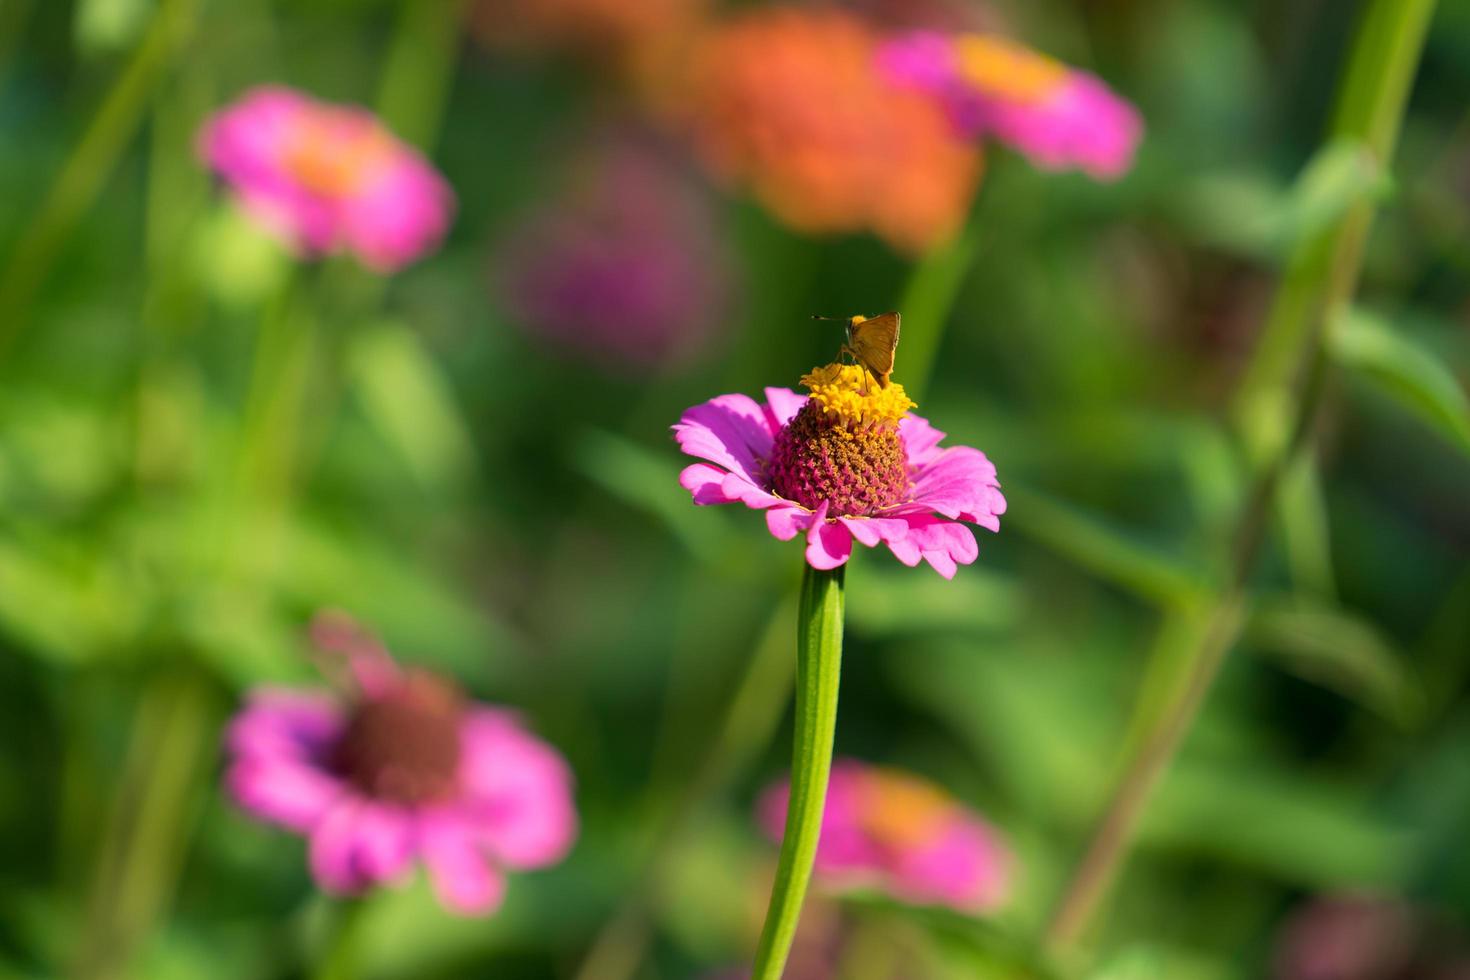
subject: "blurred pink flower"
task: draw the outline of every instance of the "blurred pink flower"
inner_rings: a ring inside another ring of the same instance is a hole
[[[1432,908],[1414,905],[1399,896],[1368,893],[1342,893],[1317,896],[1292,911],[1278,937],[1271,975],[1278,980],[1470,980],[1470,945],[1459,923]]]
[[[555,863],[566,854],[575,836],[577,820],[571,797],[572,777],[565,760],[552,748],[526,731],[513,712],[463,700],[450,683],[426,672],[400,668],[381,647],[342,618],[320,620],[316,630],[320,646],[345,656],[358,694],[345,702],[326,693],[280,689],[257,689],[228,728],[226,787],[238,803],[254,815],[308,837],[310,871],[325,891],[348,895],[404,880],[417,860],[424,864],[441,903],[462,915],[488,912],[498,905],[505,890],[504,870],[532,869]]]
[[[311,257],[346,249],[376,272],[392,272],[436,247],[445,233],[454,205],[454,194],[441,176],[417,151],[394,137],[375,116],[363,109],[320,102],[284,86],[257,87],[207,121],[199,140],[201,156],[229,183],[248,211],[296,250]]]
[[[895,83],[923,91],[941,100],[958,130],[967,137],[992,136],[1020,151],[1038,167],[1048,170],[1080,169],[1100,180],[1114,180],[1130,168],[1144,128],[1139,112],[1091,74],[1068,67],[1019,44],[994,35],[914,31],[884,43],[877,54],[880,70]]]
[[[684,468],[679,481],[699,505],[737,503],[766,512],[768,530],[782,541],[806,533],[806,560],[816,569],[831,569],[848,561],[854,539],[870,548],[884,543],[901,562],[912,567],[925,560],[946,579],[979,556],[976,539],[963,520],[997,532],[1005,505],[994,467],[982,451],[962,446],[939,448],[945,434],[906,410],[914,406],[897,382],[881,388],[856,367],[831,365],[811,371],[802,381],[814,393],[809,398],[785,388],[766,388],[764,405],[742,394],[727,394],[688,409],[673,428],[682,452],[709,461]]]
[[[505,240],[496,257],[494,279],[513,320],[529,332],[555,346],[574,351],[620,374],[631,368],[643,372],[688,361],[706,349],[729,310],[733,278],[728,257],[716,232],[711,206],[692,174],[668,148],[631,131],[606,140],[577,162],[560,196],[532,214]]]
[[[1014,858],[989,824],[930,782],[912,774],[850,759],[837,759],[832,767],[815,867],[818,876],[839,887],[874,887],[909,902],[943,905],[965,912],[985,912],[1001,906],[1010,894]],[[783,782],[766,790],[758,804],[758,821],[774,841],[782,839],[790,788]]]

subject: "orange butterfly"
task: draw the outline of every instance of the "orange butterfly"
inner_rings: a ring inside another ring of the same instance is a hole
[[[901,315],[896,311],[889,311],[873,317],[856,315],[846,319],[846,342],[841,349],[841,353],[852,357],[854,361],[872,375],[880,387],[887,388],[895,362],[897,344],[899,340]],[[814,317],[818,319],[837,319],[841,318]]]

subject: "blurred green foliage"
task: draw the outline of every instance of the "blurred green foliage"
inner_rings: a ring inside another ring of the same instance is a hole
[[[1178,667],[1156,653],[1197,628],[1198,605],[1221,577],[1212,557],[1242,500],[1249,471],[1226,418],[1289,250],[1363,200],[1380,206],[1357,303],[1329,325],[1332,373],[1315,456],[1289,477],[1257,578],[1241,645],[1145,819],[1136,862],[1106,908],[1093,979],[1261,977],[1284,913],[1315,892],[1365,889],[1397,893],[1470,927],[1470,701],[1470,247],[1470,3],[1441,3],[1391,169],[1322,134],[1353,20],[1351,3],[1164,0],[997,2],[1024,39],[1097,71],[1141,106],[1149,128],[1137,170],[1116,186],[1040,173],[996,150],[968,237],[927,282],[874,240],[796,237],[739,197],[721,198],[721,217],[745,284],[741,304],[704,362],[649,377],[612,374],[548,350],[514,328],[486,288],[490,255],[581,134],[624,111],[595,67],[555,52],[498,51],[469,40],[458,3],[222,0],[0,2],[0,742],[0,976],[274,977],[304,975],[333,913],[308,883],[300,842],[246,820],[217,789],[219,730],[244,689],[266,682],[317,683],[301,627],[322,606],[350,609],[403,657],[453,674],[477,697],[515,706],[575,767],[583,837],[566,865],[515,879],[505,909],[487,922],[449,919],[418,885],[371,901],[366,977],[572,976],[629,908],[626,950],[646,976],[692,977],[745,959],[774,849],[749,819],[753,796],[787,764],[789,673],[780,609],[795,582],[800,549],[771,540],[758,516],[689,507],[667,429],[684,407],[719,393],[790,384],[835,346],[808,314],[889,309],[905,297],[946,327],[920,411],[997,462],[1012,509],[952,584],[873,552],[855,558],[838,751],[924,772],[988,815],[1019,854],[1016,899],[987,923],[859,895],[845,903],[858,935],[921,945],[934,976],[1045,976],[1034,942],[1150,698]],[[457,190],[459,214],[445,249],[386,282],[338,260],[300,269],[217,193],[193,153],[196,129],[213,108],[265,80],[379,107],[403,135],[425,146]]]

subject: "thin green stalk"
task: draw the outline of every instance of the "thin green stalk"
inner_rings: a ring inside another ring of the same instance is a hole
[[[0,277],[0,358],[7,351],[27,322],[25,311],[69,233],[95,201],[104,182],[138,126],[148,102],[171,59],[192,31],[198,0],[162,0],[147,31],[41,203],[38,212],[21,237]]]
[[[898,308],[903,317],[900,355],[905,388],[915,400],[920,400],[928,386],[942,341],[944,330],[967,273],[972,265],[981,245],[981,223],[973,214],[955,238],[928,251],[915,264],[904,287]]]
[[[797,624],[796,720],[788,813],[772,892],[754,963],[751,980],[780,980],[796,932],[817,849],[830,771],[836,722],[844,616],[844,566],[828,571],[805,567]]]
[[[350,980],[360,973],[361,950],[367,906],[367,899],[345,899],[335,905],[329,934],[326,938],[311,974],[312,980]]]
[[[1182,666],[1163,700],[1152,697],[1139,709],[1157,712],[1131,743],[1120,777],[1083,856],[1061,896],[1045,935],[1049,949],[1065,953],[1085,933],[1124,861],[1152,793],[1188,733],[1239,633],[1248,599],[1247,584],[1283,481],[1309,445],[1327,374],[1321,339],[1327,321],[1350,302],[1357,284],[1375,203],[1364,199],[1316,237],[1304,242],[1293,256],[1237,405],[1257,474],[1225,560],[1226,582],[1218,594],[1172,633],[1180,645],[1164,644],[1157,654]],[[1435,0],[1372,0],[1358,29],[1335,118],[1332,139],[1358,139],[1380,163],[1390,161]]]
[[[160,676],[145,692],[139,702],[116,804],[106,831],[86,929],[72,975],[83,980],[101,980],[127,975],[133,958],[171,897],[193,828],[191,818],[201,795],[202,779],[213,755],[215,718],[210,690],[202,677],[192,674]]]
[[[1346,306],[1355,289],[1377,201],[1367,196],[1351,206],[1342,218],[1301,242],[1289,259],[1286,276],[1277,292],[1263,334],[1253,354],[1234,406],[1237,422],[1259,467],[1268,467],[1272,456],[1285,451],[1294,399],[1298,399],[1327,323]],[[1436,0],[1373,0],[1362,17],[1337,103],[1329,141],[1356,141],[1381,168],[1388,169]]]
[[[381,115],[398,136],[427,151],[438,135],[457,61],[456,51],[462,37],[461,26],[466,0],[421,0],[403,5],[393,39],[387,51],[377,106]]]

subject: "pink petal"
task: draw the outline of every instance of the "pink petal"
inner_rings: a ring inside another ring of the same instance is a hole
[[[740,476],[752,486],[760,486],[761,461],[769,457],[775,432],[763,408],[747,395],[727,394],[688,409],[674,427],[676,441],[686,454],[710,461]]]
[[[738,499],[725,494],[723,487],[725,478],[733,474],[706,463],[699,463],[688,466],[681,472],[679,480],[681,486],[690,492],[696,505],[708,505],[732,503]]]
[[[927,844],[914,847],[894,857],[891,870],[894,891],[916,902],[936,902],[967,912],[990,910],[1002,904],[1009,894],[1012,863],[1011,855],[988,827],[976,819],[958,815],[943,834]]]
[[[897,518],[871,517],[843,517],[838,520],[844,524],[859,542],[868,547],[874,547],[885,541],[901,540],[907,536],[909,524],[905,521]]]
[[[812,513],[804,508],[794,504],[787,504],[782,506],[776,506],[766,510],[766,519],[770,533],[779,540],[791,540],[799,533],[808,529],[812,522]]]
[[[392,272],[437,247],[447,229],[454,204],[454,196],[447,183],[416,153],[404,146],[397,150],[398,160],[385,171],[384,177],[341,208],[340,219],[344,240],[369,268],[382,272]]]
[[[335,803],[311,833],[309,845],[309,864],[313,877],[323,890],[336,894],[349,894],[361,891],[371,882],[355,860],[356,836],[356,825],[361,805],[359,797],[347,796]]]
[[[904,444],[909,464],[914,467],[923,467],[939,454],[938,445],[945,437],[944,433],[932,427],[928,420],[920,416],[909,414],[901,419],[899,425],[900,436]]]
[[[263,688],[251,694],[244,707],[230,723],[225,736],[226,749],[235,756],[271,759],[312,759],[340,735],[343,723],[342,713],[334,701],[327,696],[275,688]]]
[[[396,806],[379,803],[364,803],[359,813],[355,829],[355,848],[354,859],[364,876],[375,882],[391,882],[402,877],[409,868],[414,854],[415,832],[414,819],[408,812]]]
[[[993,530],[999,530],[995,516],[1004,511],[1005,504],[997,483],[995,467],[983,453],[970,447],[958,446],[943,450],[914,473],[912,506],[922,506],[950,518],[983,524]]]
[[[910,529],[906,541],[920,549],[923,559],[945,578],[952,578],[956,571],[956,564],[971,564],[978,556],[978,545],[972,532],[965,525],[932,517],[916,516],[910,519]]]
[[[354,893],[374,884],[390,882],[403,876],[410,866],[415,841],[413,820],[405,811],[356,796],[342,796],[311,833],[309,861],[313,876],[324,890],[335,893]]]
[[[470,829],[459,817],[439,812],[421,813],[418,823],[418,848],[425,862],[435,894],[446,908],[459,914],[474,915],[491,911],[501,903],[505,890],[505,879],[489,863],[478,847]]]
[[[827,502],[823,501],[818,510],[814,513],[807,537],[808,545],[806,552],[807,561],[814,569],[829,570],[844,564],[851,555],[852,535],[845,525],[837,521],[826,521]]]
[[[242,808],[263,819],[302,833],[309,832],[344,793],[346,789],[339,779],[309,764],[290,760],[240,759],[230,766],[225,777],[225,788]]]
[[[543,867],[561,860],[569,850],[577,832],[577,818],[572,799],[572,773],[562,756],[547,744],[526,732],[511,713],[483,708],[473,709],[462,725],[461,780],[466,797],[465,812],[478,840],[499,862],[513,868]]]
[[[768,406],[768,418],[772,426],[772,433],[776,432],[791,421],[808,400],[808,396],[799,394],[788,388],[776,387],[768,387],[764,389]]]

